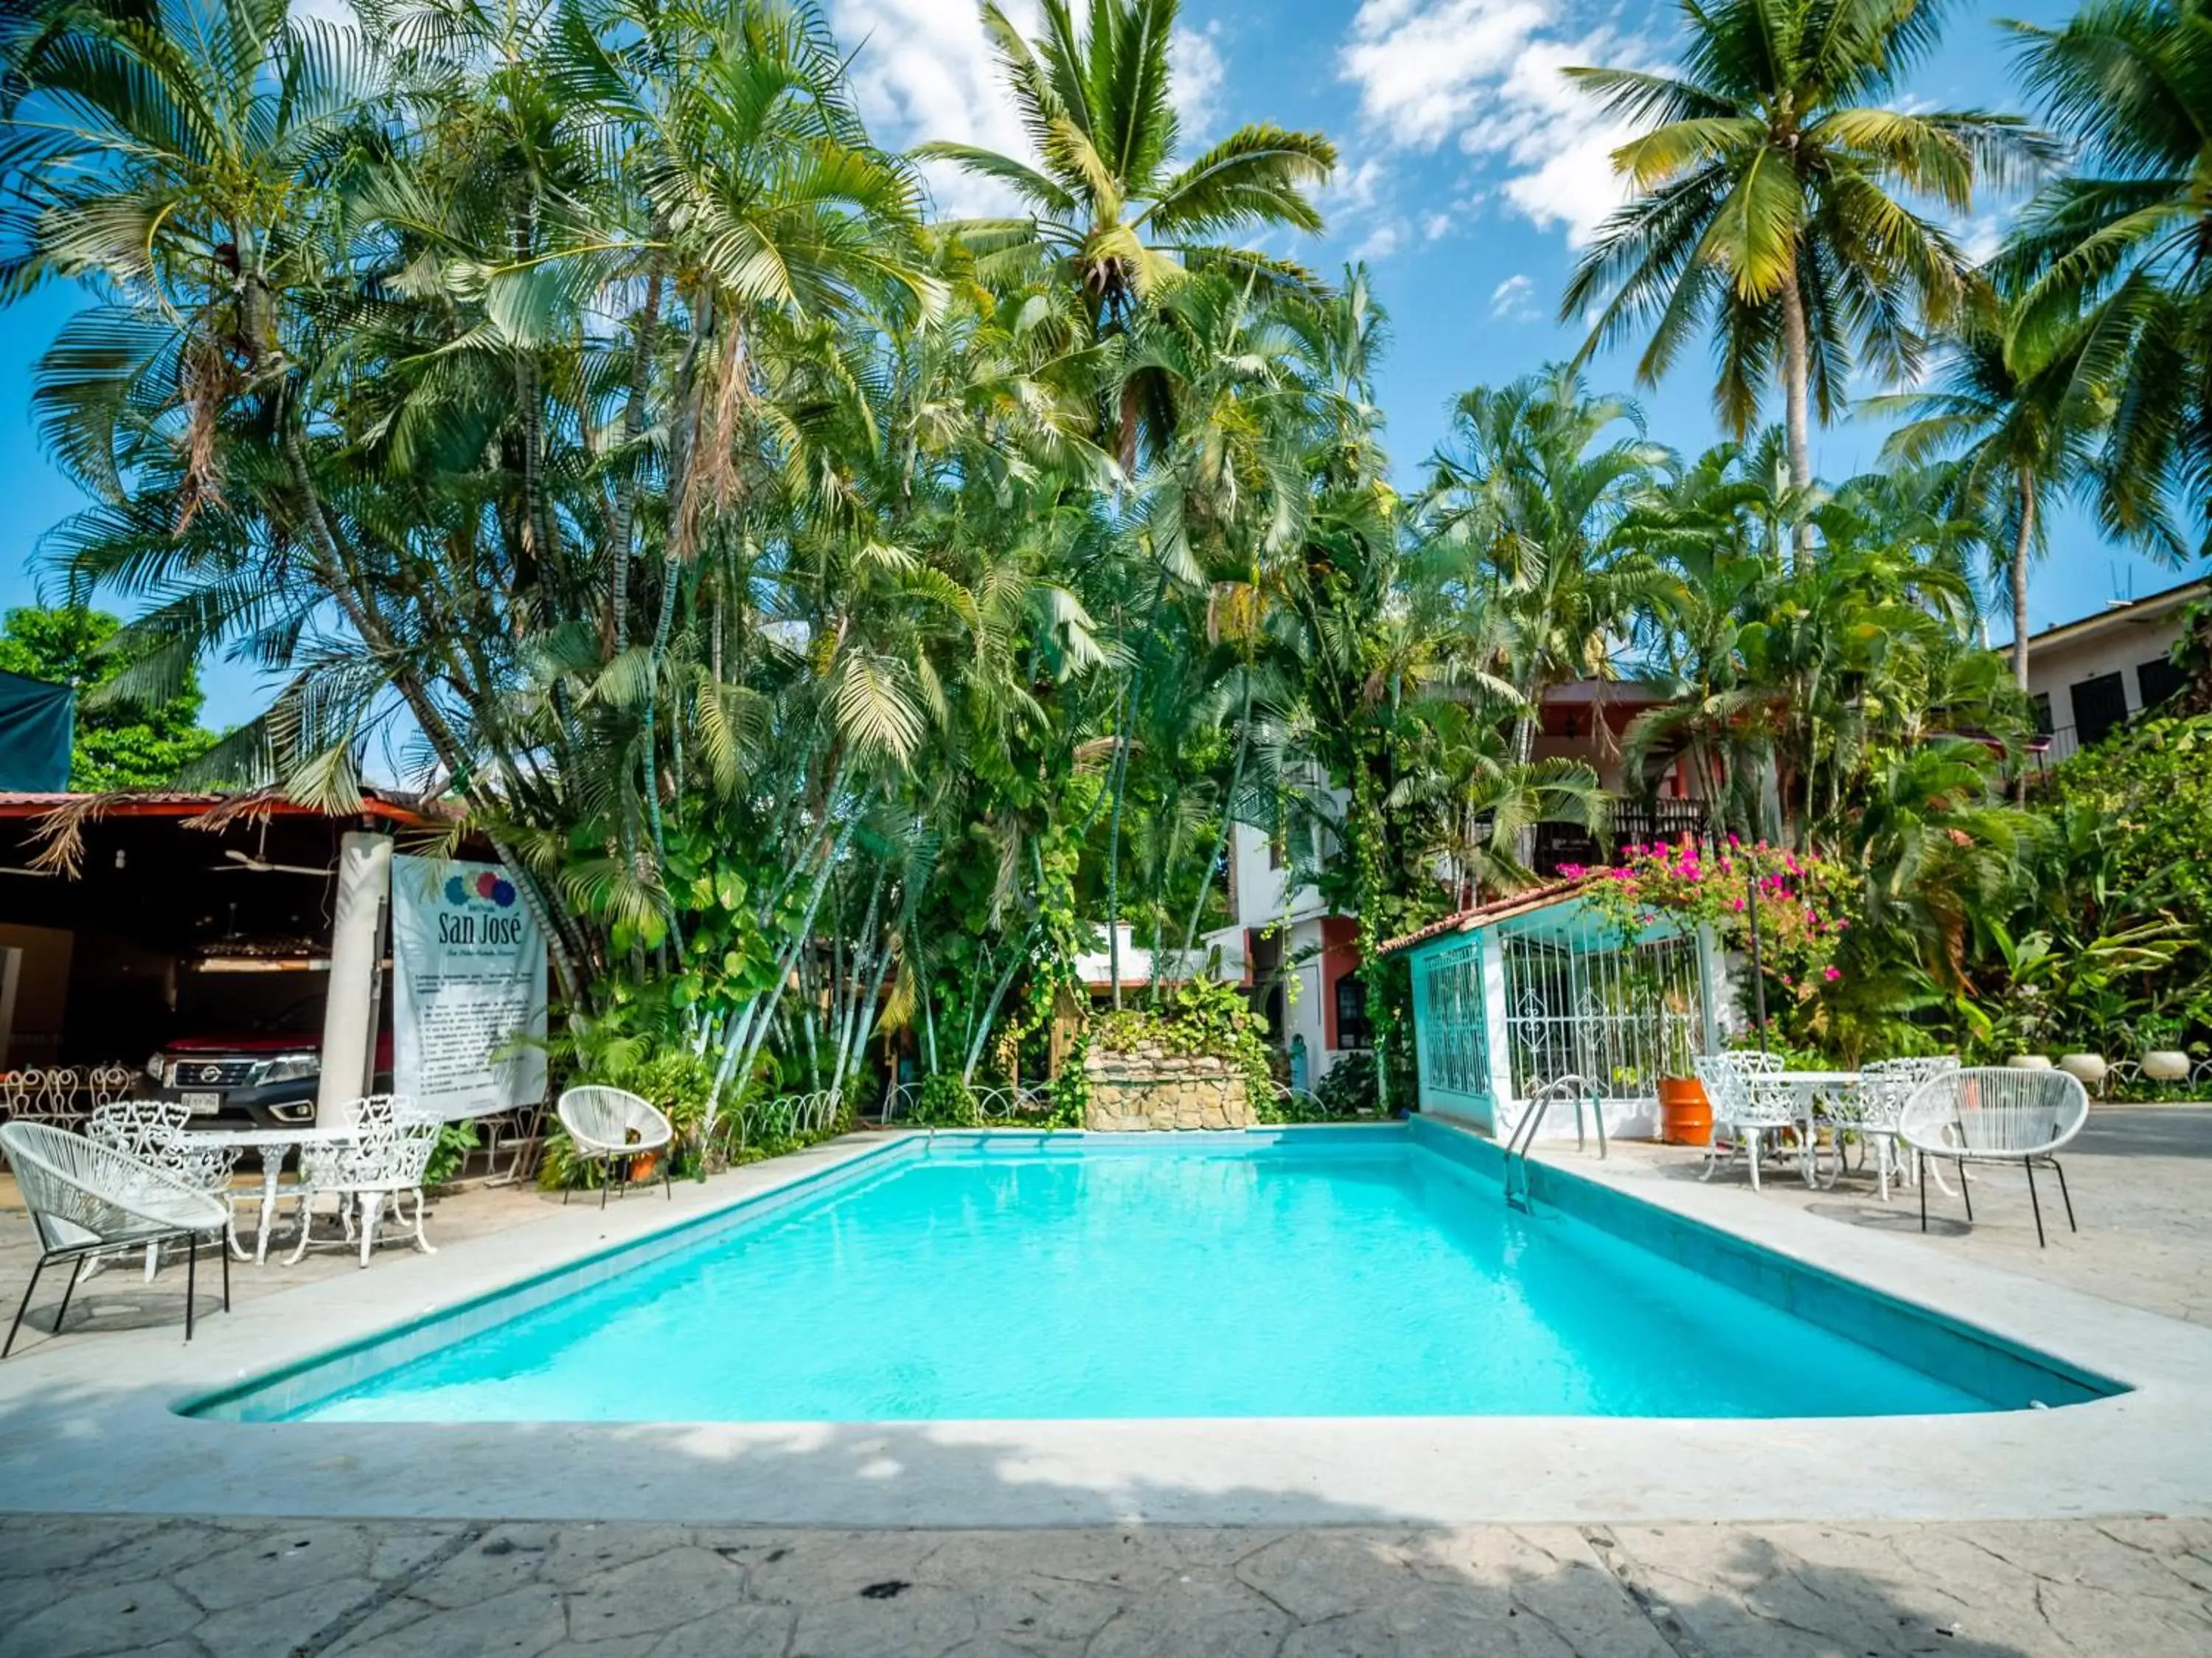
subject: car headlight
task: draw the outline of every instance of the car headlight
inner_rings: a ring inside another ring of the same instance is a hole
[[[319,1076],[319,1054],[307,1053],[283,1056],[264,1063],[257,1071],[258,1084],[265,1085]]]

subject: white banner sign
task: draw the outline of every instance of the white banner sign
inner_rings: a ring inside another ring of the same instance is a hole
[[[392,859],[395,1091],[410,1096],[418,1110],[453,1120],[540,1101],[546,1092],[546,948],[541,933],[503,869],[487,864],[397,856]]]

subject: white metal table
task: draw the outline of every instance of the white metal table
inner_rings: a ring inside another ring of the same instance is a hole
[[[287,1153],[295,1148],[349,1143],[358,1137],[358,1130],[349,1126],[326,1127],[212,1129],[187,1131],[178,1137],[186,1144],[254,1150],[261,1161],[263,1184],[253,1259],[257,1266],[265,1262],[273,1209],[278,1195],[281,1170]],[[228,1243],[238,1259],[247,1259],[237,1236],[234,1211],[228,1232]]]
[[[1759,1077],[1760,1086],[1778,1085],[1789,1088],[1796,1097],[1803,1134],[1801,1173],[1808,1188],[1832,1189],[1843,1173],[1843,1149],[1839,1131],[1850,1125],[1855,1113],[1850,1107],[1863,1084],[1863,1074],[1856,1070],[1784,1070]],[[1828,1126],[1839,1131],[1833,1146],[1834,1164],[1825,1182],[1820,1179],[1818,1133],[1826,1107]]]

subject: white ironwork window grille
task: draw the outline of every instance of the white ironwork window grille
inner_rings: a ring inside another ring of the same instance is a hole
[[[1611,924],[1593,918],[1572,923],[1560,933],[1507,935],[1502,941],[1506,980],[1507,1035],[1515,1097],[1528,1100],[1548,1082],[1571,1073],[1590,1081],[1604,1099],[1652,1099],[1662,1075],[1690,1075],[1689,1060],[1702,1049],[1703,1016],[1697,940],[1692,934],[1647,938],[1625,947]]]
[[[1423,1003],[1419,1021],[1424,1081],[1434,1089],[1485,1096],[1490,1092],[1487,1038],[1480,943],[1472,942],[1432,956],[1425,966]]]

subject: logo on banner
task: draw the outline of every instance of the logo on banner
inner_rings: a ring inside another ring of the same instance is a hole
[[[500,913],[513,910],[518,896],[511,881],[491,871],[481,871],[471,879],[458,874],[449,876],[443,887],[444,905],[438,917],[439,942],[444,945],[511,945],[522,942],[526,923],[522,916]]]

